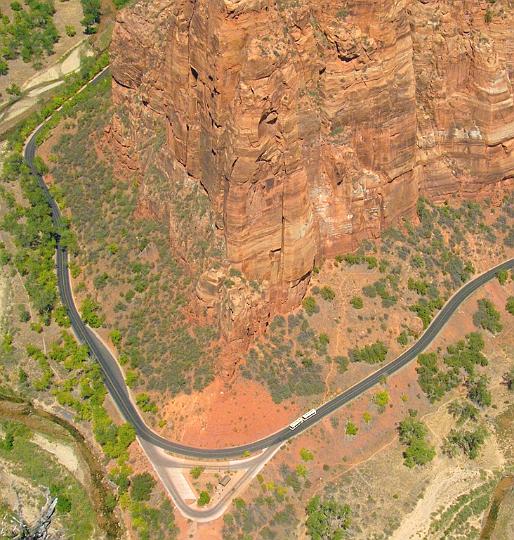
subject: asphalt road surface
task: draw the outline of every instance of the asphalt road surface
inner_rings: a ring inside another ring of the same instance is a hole
[[[413,360],[428,347],[461,304],[476,290],[494,277],[499,270],[514,268],[514,258],[506,261],[494,267],[470,281],[451,297],[416,343],[394,360],[324,404],[317,408],[317,414],[306,420],[293,431],[288,426],[262,439],[239,446],[215,449],[197,448],[185,445],[165,439],[146,425],[130,396],[117,361],[96,335],[81,319],[73,298],[68,267],[68,256],[66,249],[57,244],[56,267],[60,296],[69,316],[73,330],[80,341],[88,345],[91,353],[101,366],[106,386],[112,398],[126,421],[133,425],[139,437],[165,450],[185,456],[204,458],[227,458],[241,455],[245,452],[258,451],[283,442],[308,429],[323,418],[357,397],[378,383],[382,377],[391,375]],[[24,149],[24,156],[33,173],[37,175],[39,184],[45,193],[52,210],[54,222],[59,226],[62,222],[60,211],[43,180],[34,167],[34,160],[36,148],[36,137],[43,126],[39,126],[29,138]],[[108,74],[105,70],[89,84],[95,84]]]

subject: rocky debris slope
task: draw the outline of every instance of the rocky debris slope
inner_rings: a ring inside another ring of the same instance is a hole
[[[154,186],[150,170],[158,166],[170,184],[187,179],[200,183],[210,198],[214,226],[225,243],[227,264],[243,275],[227,279],[227,269],[208,270],[197,291],[207,308],[217,311],[228,340],[247,338],[266,324],[271,313],[297,305],[305,292],[312,269],[324,257],[351,250],[365,237],[375,236],[402,217],[412,217],[420,194],[439,201],[457,197],[500,196],[514,175],[514,113],[512,79],[514,72],[514,12],[508,1],[398,0],[141,0],[118,15],[111,51],[115,113],[107,137],[117,157],[117,172],[138,178],[142,207],[167,221],[179,235],[165,184]]]

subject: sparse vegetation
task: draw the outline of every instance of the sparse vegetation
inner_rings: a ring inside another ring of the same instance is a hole
[[[325,333],[317,335],[310,326],[307,318],[301,313],[297,315],[289,315],[287,321],[282,317],[276,317],[270,325],[266,341],[260,343],[248,352],[246,366],[242,366],[242,374],[247,378],[255,378],[267,386],[274,401],[278,403],[295,395],[305,396],[318,394],[323,391],[323,383],[320,373],[320,360],[331,361],[328,351],[329,339]],[[338,369],[344,371],[346,367],[346,360],[342,357],[337,357]]]

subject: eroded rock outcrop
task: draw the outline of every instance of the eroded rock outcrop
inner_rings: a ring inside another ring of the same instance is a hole
[[[514,106],[511,80],[514,70],[513,13],[505,2],[450,1],[390,0],[277,0],[142,0],[118,15],[111,51],[115,113],[108,135],[118,160],[117,171],[139,178],[142,207],[157,207],[174,228],[172,205],[165,202],[164,186],[154,186],[151,171],[157,160],[171,184],[178,178],[199,183],[208,194],[214,222],[225,243],[227,264],[243,273],[245,280],[228,290],[218,272],[207,271],[198,287],[199,297],[217,311],[228,339],[252,335],[272,312],[299,304],[317,259],[353,249],[362,238],[379,235],[381,230],[403,217],[411,217],[420,193],[434,199],[500,193],[514,173]],[[247,285],[253,280],[266,284],[260,294]]]

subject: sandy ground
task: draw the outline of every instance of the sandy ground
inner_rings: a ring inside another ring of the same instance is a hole
[[[18,508],[18,501],[21,502],[23,510],[23,516],[27,522],[33,522],[40,515],[40,503],[41,493],[35,493],[34,486],[29,482],[23,478],[18,476],[11,472],[10,468],[8,463],[0,459],[0,500],[4,500],[10,508],[14,509]]]
[[[32,439],[32,441],[45,451],[51,454],[56,458],[58,462],[71,472],[80,483],[84,484],[86,480],[83,468],[81,468],[79,459],[76,453],[72,447],[65,444],[50,440],[39,433],[35,433]]]
[[[467,492],[480,483],[480,475],[478,471],[463,468],[456,466],[447,467],[445,462],[440,462],[438,467],[423,496],[418,502],[414,510],[405,517],[401,525],[392,536],[390,540],[422,539],[427,532],[430,524],[431,514],[443,506],[448,506],[459,496]]]
[[[22,89],[25,93],[22,98],[7,107],[0,117],[0,122],[7,122],[19,116],[37,104],[39,97],[46,92],[62,84],[64,76],[77,70],[80,66],[81,55],[90,53],[86,42],[82,41],[79,45],[76,45],[68,56],[58,63],[38,73],[32,77],[23,84]]]
[[[70,51],[64,55],[64,59],[42,71],[37,73],[25,82],[22,87],[23,91],[55,80],[78,69],[80,65],[80,57],[84,50],[84,38],[78,45],[74,45]]]

